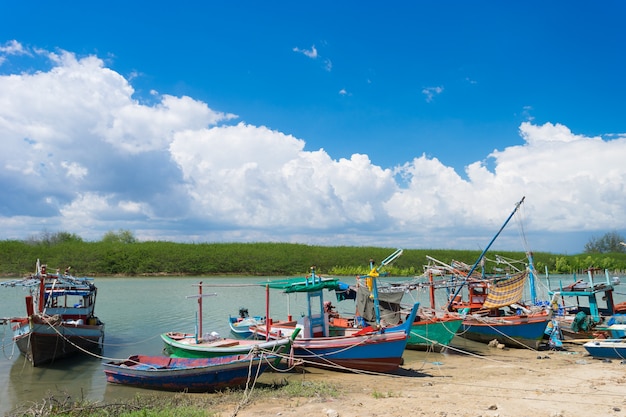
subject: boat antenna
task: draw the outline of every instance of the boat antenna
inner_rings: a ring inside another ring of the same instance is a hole
[[[506,226],[513,216],[524,201],[525,199],[525,195],[515,206],[514,210],[513,210],[499,230],[482,252],[470,270],[467,274],[463,283],[459,286],[454,294],[450,299],[448,304],[447,309],[450,310],[453,302],[464,286],[467,282],[467,278],[470,277],[480,263],[486,253],[493,243],[497,238],[502,231]]]

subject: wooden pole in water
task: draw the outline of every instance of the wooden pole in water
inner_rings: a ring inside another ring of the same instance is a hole
[[[435,292],[433,278],[432,270],[429,269],[429,273],[430,293],[430,307],[435,310]]]
[[[269,286],[270,285],[266,284],[266,341],[268,341],[270,336],[271,321],[269,309]]]
[[[202,309],[202,281],[200,281],[199,284],[199,295],[198,299],[199,309],[198,329],[198,333],[197,338],[201,338],[203,333],[202,332],[202,318],[203,314]]]
[[[199,317],[197,317],[196,336],[196,343],[202,338],[202,318],[203,314],[202,309],[202,301],[203,297],[210,296],[216,296],[216,293],[202,294],[202,287],[203,283],[201,280],[198,285],[199,288],[198,295],[188,296],[185,298],[198,298],[198,313]]]

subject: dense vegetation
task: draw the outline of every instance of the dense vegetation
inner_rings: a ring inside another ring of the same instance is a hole
[[[50,271],[71,266],[75,275],[109,276],[116,275],[238,275],[279,276],[299,275],[307,273],[313,264],[320,274],[354,275],[367,273],[370,259],[374,259],[376,266],[397,248],[365,247],[332,247],[282,243],[204,243],[192,244],[165,242],[138,242],[133,239],[110,239],[97,242],[86,242],[71,235],[51,239],[22,241],[12,240],[0,241],[0,276],[20,276],[34,271],[37,258],[47,265]],[[534,253],[535,268],[542,274],[546,268],[552,273],[570,273],[593,267],[618,271],[626,271],[626,253],[588,253],[577,255],[562,255],[547,253]],[[404,254],[385,270],[396,276],[411,276],[421,274],[427,255],[448,263],[453,260],[462,261],[472,265],[481,251],[425,249],[405,249]],[[511,259],[525,260],[526,256],[523,252],[498,252],[497,254]]]

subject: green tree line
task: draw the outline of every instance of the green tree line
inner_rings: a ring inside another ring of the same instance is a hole
[[[119,235],[97,242],[86,242],[73,235],[54,235],[49,239],[0,241],[0,276],[20,276],[34,272],[37,259],[48,266],[49,271],[70,267],[74,275],[102,276],[181,275],[204,276],[221,275],[285,276],[306,274],[314,264],[319,273],[334,275],[355,275],[368,273],[370,258],[377,265],[398,248],[341,246],[334,247],[284,243],[177,243],[160,241],[140,242],[128,235]],[[543,274],[546,269],[551,273],[574,273],[592,267],[618,272],[626,271],[626,253],[586,253],[578,255],[561,255],[549,253],[534,253],[534,263],[538,273]],[[427,261],[427,255],[448,263],[455,259],[473,265],[481,252],[469,250],[405,249],[403,255],[384,270],[395,276],[412,276],[421,274]],[[527,256],[522,252],[497,252],[497,254],[510,259],[525,260]]]

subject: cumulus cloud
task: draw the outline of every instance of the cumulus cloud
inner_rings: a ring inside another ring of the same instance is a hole
[[[153,105],[137,101],[131,83],[95,56],[79,57],[65,51],[47,54],[52,66],[48,70],[0,76],[0,135],[3,139],[3,151],[0,155],[0,238],[23,238],[46,229],[68,231],[89,239],[99,239],[109,230],[130,229],[141,239],[187,241],[279,241],[327,244],[471,248],[486,244],[521,197],[526,195],[527,232],[538,234],[532,249],[559,250],[550,239],[574,231],[602,231],[626,229],[626,167],[622,161],[626,151],[626,136],[620,134],[610,139],[575,134],[559,123],[522,123],[518,130],[523,143],[495,150],[483,160],[467,165],[463,176],[434,157],[420,155],[390,170],[374,165],[367,155],[356,153],[349,158],[335,159],[323,149],[305,151],[305,140],[262,126],[251,125],[193,98],[154,94]],[[508,240],[510,249],[522,249],[513,242]]]

